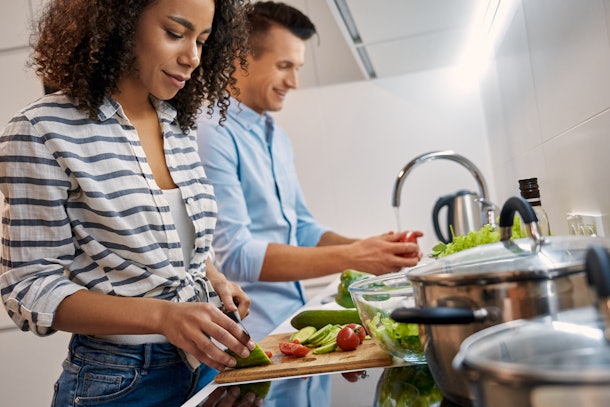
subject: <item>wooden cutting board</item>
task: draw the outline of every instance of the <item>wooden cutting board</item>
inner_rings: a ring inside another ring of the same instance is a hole
[[[372,340],[365,340],[355,351],[342,351],[338,350],[330,353],[318,355],[311,353],[302,358],[283,355],[279,349],[279,342],[287,341],[291,333],[286,333],[268,336],[259,342],[261,348],[272,353],[272,364],[270,365],[238,369],[227,369],[217,375],[214,382],[221,384],[269,379],[304,376],[313,374],[326,373],[348,370],[356,370],[362,368],[382,367],[392,365],[393,357],[379,348]]]

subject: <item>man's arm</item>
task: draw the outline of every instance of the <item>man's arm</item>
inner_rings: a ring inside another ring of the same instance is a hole
[[[318,277],[340,272],[348,268],[352,268],[377,275],[397,271],[405,267],[411,267],[416,265],[422,256],[416,243],[401,242],[407,232],[399,233],[389,233],[360,240],[349,239],[333,232],[325,232],[317,247],[299,247],[272,243],[268,245],[260,275],[260,281],[290,281]]]

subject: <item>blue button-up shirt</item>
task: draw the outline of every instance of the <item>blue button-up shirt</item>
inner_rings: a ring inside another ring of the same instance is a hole
[[[203,118],[198,122],[199,150],[206,173],[213,183],[218,204],[218,220],[213,243],[218,268],[231,280],[239,283],[252,300],[250,316],[243,321],[255,340],[260,340],[297,310],[306,303],[301,282],[260,282],[259,278],[267,247],[270,242],[299,246],[315,246],[327,229],[316,222],[306,205],[297,177],[291,143],[285,132],[273,124],[272,118],[268,114],[260,115],[232,98],[227,120],[221,127],[216,116],[210,120]]]

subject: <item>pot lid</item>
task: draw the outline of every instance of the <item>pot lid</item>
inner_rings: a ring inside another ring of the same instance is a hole
[[[453,362],[453,368],[485,377],[491,377],[498,381],[531,385],[542,383],[549,384],[610,383],[610,348],[604,336],[603,323],[598,317],[597,311],[592,307],[572,310],[534,320],[516,320],[494,326],[477,332],[464,340],[458,353]]]
[[[544,237],[540,236],[536,215],[529,203],[520,197],[512,197],[504,204],[500,216],[500,226],[501,242],[481,245],[437,259],[433,262],[411,269],[407,274],[412,281],[451,286],[475,283],[491,283],[495,282],[538,279],[552,279],[568,274],[584,271],[585,256],[588,248],[594,245],[610,248],[610,239],[591,236],[558,236]],[[519,212],[530,233],[529,238],[511,240],[512,228],[515,212]]]
[[[608,312],[610,287],[610,255],[606,249],[600,246],[595,246],[587,251],[585,266],[589,284],[596,289],[600,313],[595,307],[589,307],[560,312],[531,320],[516,320],[490,327],[477,332],[462,342],[461,347],[453,362],[453,367],[476,377],[491,377],[498,381],[529,386],[537,384],[610,384],[610,312]]]

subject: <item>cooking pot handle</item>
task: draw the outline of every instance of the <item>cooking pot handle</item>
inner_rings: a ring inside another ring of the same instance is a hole
[[[595,245],[589,248],[586,255],[585,266],[589,285],[597,292],[597,305],[599,313],[603,319],[604,324],[604,334],[607,341],[610,342],[610,254],[605,247]]]
[[[528,227],[530,237],[537,243],[542,242],[543,239],[540,230],[537,217],[531,205],[523,197],[513,196],[506,201],[501,209],[499,225],[500,227],[500,240],[505,241],[510,240],[512,236],[512,228],[514,220],[515,212],[519,212],[520,215],[523,221]]]
[[[405,323],[428,324],[442,325],[451,324],[466,324],[474,322],[481,322],[488,318],[489,312],[483,308],[475,310],[470,308],[458,307],[435,307],[407,308],[401,307],[396,309],[391,313],[390,317],[397,322]]]

